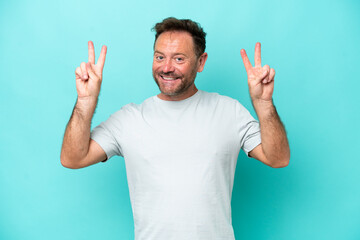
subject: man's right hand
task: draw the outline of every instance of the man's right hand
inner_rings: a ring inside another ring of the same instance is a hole
[[[76,76],[76,86],[78,95],[78,99],[88,99],[90,98],[97,99],[100,91],[102,79],[102,74],[106,56],[107,48],[105,45],[102,47],[100,55],[96,64],[95,63],[95,54],[93,42],[89,40],[88,45],[88,63],[82,62],[80,67],[76,68],[75,74]]]
[[[61,162],[63,166],[70,168],[80,168],[88,166],[104,160],[106,159],[106,154],[99,144],[90,138],[91,121],[96,107],[97,99],[99,95],[102,79],[102,73],[105,61],[107,47],[103,46],[97,63],[95,65],[95,55],[93,42],[89,40],[88,44],[89,54],[88,63],[83,62],[76,70],[76,85],[78,96],[73,112],[65,131],[61,153]]]

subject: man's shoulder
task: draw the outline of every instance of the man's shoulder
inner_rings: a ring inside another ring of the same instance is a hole
[[[219,101],[225,103],[232,104],[239,103],[239,101],[231,97],[217,93],[218,92],[209,92],[201,90],[203,98],[209,100]]]
[[[119,110],[114,113],[114,115],[120,115],[133,113],[141,111],[141,109],[145,106],[153,103],[154,99],[155,96],[151,96],[153,97],[149,97],[142,102],[141,103],[137,103],[131,102],[122,106]]]
[[[229,111],[244,112],[248,111],[240,101],[236,99],[229,96],[220,94],[216,92],[210,92],[202,91],[203,93],[203,99],[206,99],[207,105],[217,106],[225,111]]]

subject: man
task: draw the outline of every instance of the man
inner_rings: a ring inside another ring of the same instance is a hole
[[[159,94],[146,100],[140,105],[128,104],[90,132],[90,125],[99,94],[107,47],[102,47],[99,59],[96,65],[93,42],[89,42],[89,62],[81,64],[76,70],[76,83],[78,98],[65,132],[61,155],[61,163],[67,168],[82,168],[108,159],[115,155],[123,156],[125,161],[134,220],[135,232],[135,239],[234,239],[231,215],[231,197],[237,158],[241,148],[250,156],[272,167],[284,167],[288,165],[290,154],[286,133],[273,104],[272,99],[275,71],[267,65],[261,67],[261,55],[260,42],[255,45],[255,66],[251,65],[244,49],[240,51],[247,72],[250,95],[259,120],[260,125],[237,100],[214,93],[208,93],[197,89],[194,82],[197,73],[203,70],[208,56],[205,50],[205,34],[200,26],[193,21],[168,18],[155,25],[156,34],[154,47],[153,76],[160,90]]]

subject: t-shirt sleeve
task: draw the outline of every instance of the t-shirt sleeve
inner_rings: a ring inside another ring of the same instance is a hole
[[[236,111],[237,117],[236,115],[238,125],[238,129],[240,140],[241,147],[245,153],[249,156],[249,152],[252,150],[261,143],[261,139],[260,128],[259,122],[252,117],[248,110],[237,101],[236,106]]]
[[[121,131],[122,127],[120,120],[118,117],[120,111],[112,115],[105,121],[101,123],[92,130],[91,133],[90,137],[99,144],[106,154],[107,158],[104,162],[109,159],[113,156],[116,155],[123,156],[121,147],[117,139],[118,137],[122,135]]]

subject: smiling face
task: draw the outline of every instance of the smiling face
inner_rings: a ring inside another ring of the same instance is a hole
[[[204,53],[199,57],[197,57],[194,51],[194,45],[192,37],[189,33],[182,31],[172,31],[170,32],[164,32],[157,38],[154,49],[154,54],[152,70],[154,79],[158,86],[161,92],[158,96],[160,99],[172,101],[176,101],[185,99],[191,96],[197,92],[197,89],[194,83],[197,72],[201,72],[203,69],[208,55]]]

